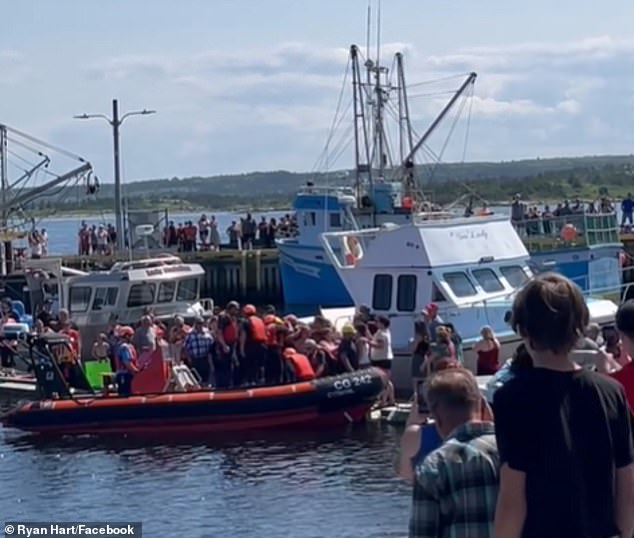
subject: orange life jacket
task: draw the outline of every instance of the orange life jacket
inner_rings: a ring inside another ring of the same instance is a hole
[[[275,323],[271,323],[266,326],[267,343],[269,347],[281,347],[282,344],[278,329],[279,326]]]
[[[304,355],[297,352],[293,354],[284,356],[288,360],[298,381],[307,381],[315,379],[315,372],[308,358]]]
[[[224,342],[228,345],[232,345],[237,342],[238,336],[238,329],[237,322],[232,318],[226,315],[226,319],[223,319],[223,324],[226,320],[226,325],[223,326],[222,330],[222,334]]]
[[[248,340],[258,343],[266,343],[268,339],[266,327],[262,319],[254,315],[253,315],[248,318],[249,325],[249,329]]]
[[[80,335],[79,331],[71,328],[61,330],[60,332],[65,335],[68,336],[70,343],[71,348],[78,358],[80,353]]]

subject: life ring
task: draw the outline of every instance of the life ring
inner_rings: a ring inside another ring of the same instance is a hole
[[[577,231],[576,227],[572,224],[569,223],[564,225],[561,231],[560,235],[563,240],[567,242],[571,242],[577,238]]]
[[[346,265],[350,266],[354,266],[358,260],[360,252],[359,245],[357,240],[354,236],[350,235],[345,237],[345,257]]]

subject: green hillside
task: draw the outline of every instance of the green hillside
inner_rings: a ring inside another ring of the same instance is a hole
[[[507,201],[512,195],[519,192],[526,198],[536,201],[578,197],[591,200],[602,194],[618,197],[634,189],[634,155],[621,156],[592,156],[569,158],[538,159],[502,162],[477,162],[418,167],[418,180],[425,192],[430,192],[437,202],[448,203],[468,192],[473,192],[491,202]],[[296,173],[280,170],[276,171],[202,177],[170,178],[134,181],[125,184],[125,196],[131,209],[155,208],[159,207],[182,211],[203,209],[207,210],[289,208],[296,190],[310,180],[317,185],[335,185],[352,184],[352,174],[345,171],[336,171],[329,174]],[[96,197],[86,197],[80,188],[60,202],[37,201],[31,209],[60,213],[72,211],[97,211],[110,210],[113,205],[113,184],[104,184]]]

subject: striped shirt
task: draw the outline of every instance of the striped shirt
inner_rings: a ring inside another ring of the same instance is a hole
[[[409,533],[410,538],[490,538],[493,534],[493,524],[498,491],[499,471],[499,457],[496,444],[493,422],[471,423],[465,424],[454,430],[441,447],[430,454],[416,467],[412,510]]]

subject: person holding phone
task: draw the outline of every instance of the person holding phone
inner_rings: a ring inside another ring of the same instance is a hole
[[[401,439],[399,465],[399,476],[413,484],[415,466],[423,461],[426,456],[442,445],[442,440],[435,424],[429,421],[429,412],[424,393],[424,380],[420,379],[417,383],[405,430]],[[448,360],[439,360],[432,363],[431,375],[446,369],[457,367],[456,363]]]

